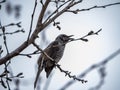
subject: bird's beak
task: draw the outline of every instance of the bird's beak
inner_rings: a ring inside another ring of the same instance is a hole
[[[67,37],[71,37],[75,35],[70,35]]]
[[[70,41],[74,40],[74,38],[70,38],[74,36],[75,35],[70,35],[68,36]]]

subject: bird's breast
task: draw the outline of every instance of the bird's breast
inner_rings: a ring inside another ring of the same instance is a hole
[[[64,52],[65,46],[60,46],[56,48],[58,49],[54,52],[53,51],[54,55],[53,59],[54,59],[57,64],[62,57]]]

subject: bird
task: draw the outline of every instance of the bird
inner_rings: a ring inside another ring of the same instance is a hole
[[[75,35],[71,35],[61,34],[57,36],[55,40],[48,45],[43,51],[45,53],[41,53],[40,57],[38,59],[38,63],[37,61],[38,66],[38,70],[36,76],[34,84],[34,88],[36,88],[37,81],[39,78],[39,76],[43,69],[44,69],[46,73],[46,77],[48,78],[51,72],[55,66],[55,63],[58,63],[62,57],[64,52],[65,47],[68,42],[73,40],[73,38],[70,38]],[[48,55],[45,55],[46,54]]]

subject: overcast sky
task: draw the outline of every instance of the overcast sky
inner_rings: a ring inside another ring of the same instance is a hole
[[[46,35],[48,39],[50,42],[54,40],[56,36],[62,33],[69,35],[76,35],[73,37],[78,38],[85,35],[90,31],[93,30],[93,31],[97,31],[102,28],[102,30],[99,34],[97,37],[97,35],[88,37],[89,42],[77,41],[69,43],[66,46],[65,52],[63,57],[59,63],[64,70],[72,71],[71,72],[71,74],[76,75],[78,75],[92,65],[98,63],[103,60],[112,53],[120,48],[120,5],[119,5],[108,7],[104,9],[94,9],[89,11],[81,12],[78,14],[66,13],[59,17],[56,21],[60,21],[61,30],[60,31],[51,25],[50,27],[46,29]],[[0,12],[0,19],[3,26],[12,22],[17,22],[21,21],[22,22],[22,26],[26,32],[25,34],[18,34],[11,36],[9,35],[7,38],[8,46],[10,51],[14,50],[18,46],[25,40],[26,40],[28,34],[27,32],[29,29],[31,18],[32,11],[34,6],[34,1],[26,0],[13,0],[7,0],[10,1],[12,5],[16,5],[18,4],[22,6],[21,11],[21,17],[18,19],[14,19],[14,15],[7,15],[5,11],[5,5],[2,5],[2,9]],[[38,56],[36,56],[38,55],[34,56],[30,59],[26,57],[17,57],[13,58],[11,65],[13,71],[15,75],[20,72],[23,72],[25,77],[21,80],[30,80],[28,84],[25,82],[22,83],[22,86],[20,90],[33,90],[33,85],[35,77],[35,69],[36,63]],[[120,72],[119,67],[120,69],[120,55],[116,57],[106,65],[106,71],[107,75],[105,79],[105,83],[100,90],[118,90],[120,87],[120,79],[119,81]],[[93,87],[99,83],[99,75],[97,71],[98,70],[94,70],[85,77],[88,81],[88,83],[84,84],[77,82],[68,88],[67,90],[87,90],[92,87]],[[67,76],[66,78],[63,72],[62,74],[58,69],[54,69],[53,73],[54,73],[48,90],[59,90],[64,84],[70,80]],[[83,3],[79,4],[74,8],[79,8],[81,9],[89,7],[96,5],[102,5],[117,2],[120,0],[83,0]],[[36,25],[40,10],[40,4],[38,4],[37,7],[34,19],[33,29],[33,31]],[[41,75],[43,75],[42,86],[43,88],[46,81],[47,80],[43,71]],[[29,52],[33,52],[31,51],[35,49],[34,48],[28,47],[24,52],[23,50],[24,53]],[[0,38],[0,46],[3,42],[3,41],[1,37]],[[49,10],[52,10],[53,6],[49,6]],[[40,44],[40,40],[37,40],[37,43]],[[0,72],[3,68],[4,67],[0,67]],[[1,86],[0,87],[1,90],[4,90]],[[11,87],[14,88],[13,84]],[[45,48],[46,46],[42,47]],[[11,30],[13,29],[12,27]]]

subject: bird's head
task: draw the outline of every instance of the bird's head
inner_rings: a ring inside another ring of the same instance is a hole
[[[58,36],[57,36],[56,40],[62,43],[66,43],[73,40],[73,38],[70,38],[75,35],[71,35],[61,34]]]

